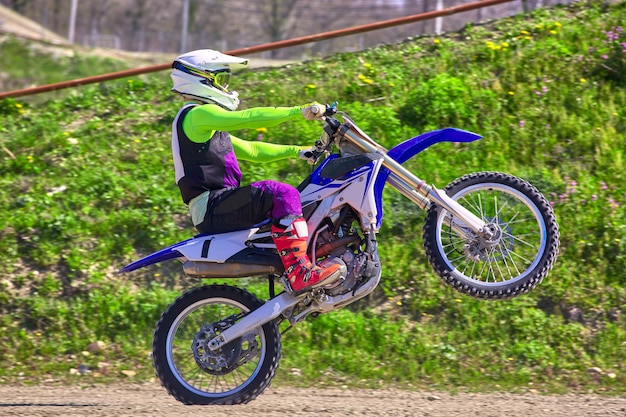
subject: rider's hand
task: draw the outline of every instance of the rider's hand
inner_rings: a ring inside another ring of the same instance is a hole
[[[313,165],[317,162],[317,157],[315,155],[314,151],[318,151],[317,150],[316,146],[311,148],[302,148],[299,152],[299,158],[307,161],[309,165]]]
[[[300,149],[300,152],[298,152],[298,158],[303,159],[308,162],[309,165],[315,165],[315,164],[320,156],[320,152],[322,152],[315,146],[311,147],[313,148],[304,148]]]
[[[301,107],[302,114],[305,119],[310,120],[324,120],[324,112],[325,106],[316,102],[311,103]]]

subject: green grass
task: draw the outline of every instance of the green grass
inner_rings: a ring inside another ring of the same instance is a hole
[[[357,305],[302,323],[284,336],[284,355],[276,383],[422,387],[446,389],[523,391],[530,387],[552,392],[587,391],[623,394],[626,386],[626,194],[624,162],[626,131],[626,35],[617,29],[626,21],[626,2],[606,3],[592,1],[540,10],[438,37],[427,37],[283,67],[244,72],[233,80],[247,107],[261,105],[296,105],[314,100],[338,103],[372,136],[387,148],[423,131],[450,125],[483,134],[484,140],[468,144],[439,144],[406,164],[415,174],[441,187],[464,173],[496,169],[526,178],[542,190],[554,206],[562,230],[561,254],[552,274],[531,294],[509,301],[486,302],[468,298],[449,289],[431,271],[422,249],[421,226],[425,215],[392,189],[384,193],[385,222],[379,237],[383,272],[380,288]],[[198,283],[182,276],[178,263],[167,263],[121,277],[114,272],[126,263],[194,234],[174,182],[170,148],[170,127],[181,101],[171,93],[167,72],[76,89],[63,93],[0,102],[0,250],[4,257],[0,287],[0,382],[34,382],[43,379],[106,381],[124,376],[122,370],[136,371],[135,380],[152,376],[149,356],[151,332],[160,313],[182,290]],[[297,121],[264,131],[238,131],[238,136],[281,143],[312,144],[321,131],[316,123]],[[242,163],[246,183],[270,177],[296,185],[309,168],[300,161],[258,165]],[[41,71],[41,84],[66,77],[68,63]],[[0,57],[16,49],[12,41],[0,43]],[[83,363],[92,371],[86,376],[69,375]],[[88,344],[102,340],[105,350],[88,353]],[[16,78],[14,66],[2,60],[2,69]],[[74,77],[93,74],[77,65]],[[262,279],[253,290],[264,295]],[[49,60],[46,54],[29,59]],[[239,280],[243,286],[257,281]],[[27,60],[20,67],[35,66]]]
[[[3,52],[0,56],[0,66],[3,76],[0,80],[0,91],[8,91],[30,87],[34,85],[43,85],[127,69],[130,64],[120,59],[103,57],[96,52],[88,53],[84,50],[73,50],[63,47],[45,43],[29,42],[7,35],[1,35],[0,40],[0,48]],[[52,93],[47,96],[62,96],[65,94]]]

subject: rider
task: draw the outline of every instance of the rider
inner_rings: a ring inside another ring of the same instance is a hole
[[[173,92],[179,93],[184,99],[184,104],[174,119],[172,133],[172,149],[176,178],[184,203],[188,205],[194,227],[201,233],[219,233],[248,228],[271,217],[271,235],[286,271],[291,293],[298,294],[336,281],[346,268],[338,261],[326,261],[314,266],[307,254],[308,226],[303,216],[299,193],[293,186],[276,181],[264,180],[241,186],[242,176],[237,159],[264,163],[291,157],[299,157],[312,162],[312,150],[298,146],[246,141],[231,135],[230,131],[274,126],[301,117],[310,120],[321,120],[320,105],[316,103],[293,107],[260,107],[237,111],[239,103],[238,92],[228,90],[231,69],[247,67],[248,60],[207,49],[189,52],[176,58],[172,65]]]

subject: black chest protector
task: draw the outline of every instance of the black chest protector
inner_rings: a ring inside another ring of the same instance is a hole
[[[173,140],[172,147],[178,185],[184,202],[188,204],[190,200],[208,190],[215,190],[230,187],[239,187],[241,175],[235,155],[229,133],[222,131],[216,131],[210,139],[203,143],[192,142],[184,132],[182,126],[184,118],[194,105],[182,108],[177,117],[175,123],[176,136]]]

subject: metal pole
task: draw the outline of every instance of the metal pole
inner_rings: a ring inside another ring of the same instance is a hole
[[[438,35],[442,33],[442,17],[437,17],[435,21],[435,33]],[[436,6],[436,10],[439,11],[443,9],[443,0],[437,0]]]
[[[70,19],[69,24],[68,39],[70,43],[74,43],[75,27],[76,16],[78,3],[78,0],[72,0],[71,6]]]
[[[45,40],[46,38],[46,32],[48,25],[48,6],[46,5],[43,10],[43,16],[40,33],[41,40]]]
[[[468,11],[518,0],[482,0],[437,11],[433,11],[415,15],[368,24],[301,37],[288,40],[280,41],[249,47],[241,48],[225,52],[226,54],[235,55],[252,54],[292,46],[360,33],[377,30],[400,25]],[[137,75],[171,69],[171,62],[168,63],[105,74],[40,86],[0,93],[0,99],[11,97],[16,97],[58,90],[65,88],[100,82]]]
[[[181,41],[180,46],[180,52],[182,53],[186,52],[187,48],[187,35],[188,31],[189,9],[189,0],[184,0],[183,4],[182,19]]]

